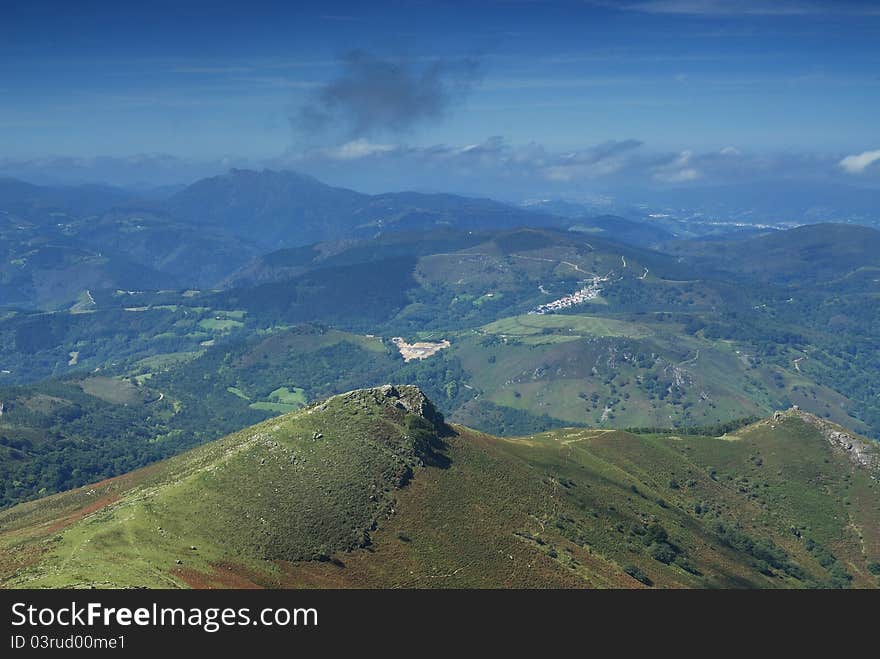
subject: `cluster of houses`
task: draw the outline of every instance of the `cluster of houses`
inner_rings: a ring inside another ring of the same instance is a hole
[[[557,312],[570,307],[598,298],[602,290],[601,284],[607,281],[608,277],[595,276],[585,284],[585,286],[573,293],[548,303],[542,304],[528,313],[533,314],[544,314]]]

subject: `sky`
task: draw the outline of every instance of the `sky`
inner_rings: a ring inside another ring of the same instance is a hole
[[[788,177],[880,185],[880,2],[804,0],[469,1],[323,2],[44,2],[5,2],[0,28],[0,173],[34,179],[99,180],[119,184],[164,185],[191,180],[230,167],[288,167],[363,189],[435,188],[513,194],[521,188],[588,189],[627,185],[676,186]]]

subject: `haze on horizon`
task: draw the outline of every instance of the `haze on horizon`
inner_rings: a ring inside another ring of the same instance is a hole
[[[880,130],[875,114],[880,96],[880,7],[874,2],[806,0],[653,0],[618,2],[498,2],[457,2],[301,3],[154,3],[148,4],[17,2],[8,7],[0,32],[0,174],[37,182],[94,182],[147,187],[184,183],[234,167],[295,168],[337,185],[372,191],[412,188],[492,194],[508,199],[546,193],[576,196],[634,187],[661,188],[783,179],[880,186]]]

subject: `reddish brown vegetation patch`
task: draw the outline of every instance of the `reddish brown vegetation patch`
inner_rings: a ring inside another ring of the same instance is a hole
[[[100,498],[88,505],[75,511],[71,514],[57,521],[46,529],[47,534],[57,533],[83,518],[121,499],[118,494],[110,494]]]
[[[264,587],[255,581],[255,579],[263,580],[257,574],[242,566],[229,563],[212,564],[212,570],[209,574],[189,568],[176,568],[171,573],[193,589],[260,589]]]

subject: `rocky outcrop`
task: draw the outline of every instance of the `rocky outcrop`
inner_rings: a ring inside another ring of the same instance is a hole
[[[392,401],[395,406],[399,407],[428,421],[438,433],[445,434],[448,428],[442,415],[428,398],[418,387],[410,385],[395,386],[388,384],[377,388],[386,401]]]
[[[441,436],[449,434],[451,430],[445,421],[443,416],[419,387],[412,385],[396,385],[387,384],[377,387],[354,390],[331,397],[324,401],[313,405],[304,412],[311,413],[326,410],[330,404],[336,401],[349,405],[371,407],[388,406],[419,417],[428,422],[435,432]]]
[[[826,440],[835,448],[845,453],[852,463],[868,469],[880,475],[880,444],[857,436],[841,427],[802,410],[795,406],[788,410],[784,415],[796,417],[817,428]]]

